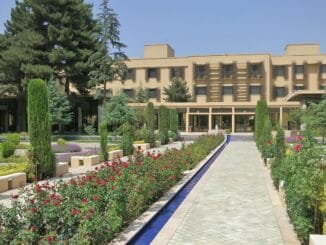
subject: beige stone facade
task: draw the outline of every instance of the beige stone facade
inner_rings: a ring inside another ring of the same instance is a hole
[[[274,124],[280,122],[285,129],[289,129],[288,114],[291,109],[298,107],[310,100],[319,99],[326,86],[326,54],[320,54],[320,44],[288,44],[285,49],[285,55],[279,56],[268,54],[233,54],[175,57],[173,48],[166,44],[158,45],[144,45],[144,58],[131,59],[126,62],[128,67],[128,75],[126,81],[118,81],[108,82],[107,87],[111,89],[112,94],[123,92],[132,100],[140,87],[148,89],[150,100],[157,106],[163,104],[169,107],[178,109],[180,119],[179,124],[181,131],[205,131],[217,128],[228,129],[233,132],[249,132],[253,130],[253,124],[256,101],[264,98],[268,104],[271,118]],[[180,77],[186,82],[193,98],[193,102],[181,103],[168,103],[164,101],[163,87],[168,87],[174,77]],[[129,103],[133,107],[145,107],[147,103]]]

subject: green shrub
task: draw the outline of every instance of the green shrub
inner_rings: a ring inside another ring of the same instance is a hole
[[[120,146],[123,151],[124,155],[132,155],[133,153],[133,129],[130,125],[129,123],[124,123],[121,128],[122,136],[121,143],[120,141]]]
[[[28,98],[27,96],[28,104],[28,125],[29,139],[31,147],[31,159],[36,169],[37,178],[42,179],[53,176],[55,169],[55,160],[54,155],[52,151],[51,144],[51,124],[49,119],[48,104],[47,88],[46,84],[43,80],[39,79],[35,79],[28,82]]]
[[[177,110],[175,109],[171,109],[170,112],[170,131],[174,133],[176,136],[178,133],[178,117]]]
[[[166,106],[162,105],[159,108],[159,128],[161,143],[163,144],[167,144],[169,139],[168,133],[169,127],[169,111]]]
[[[84,130],[87,135],[94,135],[96,134],[96,130],[93,124],[89,124],[84,126]]]
[[[61,148],[65,148],[64,147],[66,143],[65,139],[61,138],[58,138],[56,142],[57,142],[57,143]]]
[[[6,137],[6,141],[12,142],[13,144],[18,145],[20,144],[20,135],[18,134],[7,134]]]
[[[138,129],[134,131],[134,140],[143,140],[144,138],[144,134],[143,129]]]
[[[0,168],[0,176],[3,176],[15,173],[22,172],[26,172],[28,174],[31,168],[31,164],[29,163],[18,163],[20,164],[15,164],[1,165]]]
[[[274,154],[274,147],[272,141],[272,125],[270,119],[267,117],[265,121],[264,126],[262,140],[261,151],[263,158],[273,158]]]
[[[285,143],[285,139],[284,132],[283,128],[279,125],[277,127],[277,131],[275,143],[275,149],[274,153],[275,161],[276,164],[281,164],[282,161],[284,157],[286,148]]]
[[[155,147],[155,142],[156,138],[155,135],[154,130],[146,128],[144,128],[143,131],[143,138],[145,142],[150,144],[150,147]]]
[[[148,129],[153,129],[154,131],[154,124],[155,114],[154,107],[152,102],[150,102],[147,104],[146,113],[146,125]]]
[[[254,136],[258,147],[260,150],[260,148],[263,143],[263,133],[265,121],[268,115],[268,111],[267,102],[264,100],[259,100],[257,103],[256,107],[255,118],[255,129]]]
[[[16,147],[16,146],[13,142],[9,141],[5,141],[4,143],[3,141],[2,148],[2,156],[5,158],[7,158],[13,155],[15,151]]]
[[[105,121],[100,124],[99,132],[100,134],[101,155],[101,159],[105,161],[109,160],[108,159],[107,145],[108,141],[107,139],[108,133],[107,128],[107,124]]]

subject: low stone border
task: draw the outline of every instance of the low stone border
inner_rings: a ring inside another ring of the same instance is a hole
[[[112,150],[114,151],[109,151],[108,154],[108,160],[113,160],[120,157],[123,157],[123,150]]]
[[[138,150],[142,151],[146,151],[146,150],[150,149],[150,144],[148,143],[143,143],[141,144],[133,144],[133,146],[136,151]]]
[[[4,192],[9,190],[25,186],[26,184],[27,176],[26,178],[26,173],[20,172],[21,173],[16,173],[3,176],[0,177],[0,192]]]
[[[81,166],[92,166],[100,163],[100,159],[99,155],[93,155],[89,156],[72,156],[71,159],[71,167],[74,168]]]
[[[310,234],[309,241],[309,245],[325,245],[326,243],[326,235],[320,235]]]
[[[55,176],[57,177],[61,177],[69,172],[69,166],[68,162],[58,162],[60,163],[56,163],[56,169]]]
[[[170,202],[174,197],[197,173],[215,153],[219,151],[227,142],[227,136],[226,134],[223,142],[203,159],[194,169],[185,172],[185,176],[174,186],[168,191],[156,202],[149,207],[149,209],[136,219],[113,240],[112,240],[110,244],[126,244],[136,236],[155,216],[159,212],[164,208],[166,204]]]

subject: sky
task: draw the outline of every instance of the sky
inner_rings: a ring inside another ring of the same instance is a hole
[[[200,0],[111,0],[110,5],[118,15],[121,26],[121,40],[128,46],[125,50],[127,55],[131,58],[143,56],[143,48],[144,44],[168,43],[175,50],[176,56],[183,56],[213,54],[264,53],[279,55],[283,54],[287,43],[320,43],[322,53],[326,53],[326,0]],[[10,18],[10,12],[16,0],[0,0],[0,33],[4,33],[4,22]],[[93,11],[96,15],[101,0],[83,0],[89,3],[93,3]]]

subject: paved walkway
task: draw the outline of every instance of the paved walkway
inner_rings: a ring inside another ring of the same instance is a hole
[[[298,244],[292,228],[289,224],[285,209],[282,205],[276,192],[272,187],[272,184],[254,143],[252,140],[248,140],[248,136],[235,136],[235,139],[225,149],[198,183],[153,241],[153,244],[248,244],[274,244]]]

